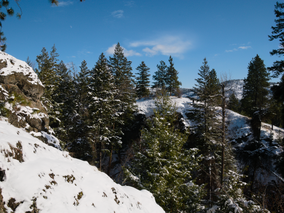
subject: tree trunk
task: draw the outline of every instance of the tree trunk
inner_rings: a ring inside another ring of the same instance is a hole
[[[225,161],[225,148],[226,144],[225,135],[225,112],[226,108],[225,99],[225,91],[224,89],[225,85],[223,84],[221,85],[222,89],[222,154],[221,171],[221,186],[223,186],[224,173]]]

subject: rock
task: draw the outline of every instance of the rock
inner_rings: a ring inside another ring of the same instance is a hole
[[[19,60],[8,54],[0,51],[0,113],[8,118],[8,120],[13,126],[24,128],[29,131],[38,132],[47,130],[49,127],[49,120],[46,109],[41,102],[40,99],[44,92],[44,87],[37,75],[33,70],[26,62]]]

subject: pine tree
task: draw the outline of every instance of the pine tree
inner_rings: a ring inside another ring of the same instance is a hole
[[[164,61],[160,61],[160,64],[157,65],[157,69],[158,69],[153,76],[153,85],[152,87],[157,89],[155,90],[164,90],[166,85],[165,79],[166,79],[167,66],[165,62]]]
[[[120,127],[123,123],[121,116],[121,114],[118,110],[121,103],[119,99],[115,99],[118,97],[118,89],[116,89],[113,76],[111,72],[108,68],[107,60],[102,52],[95,66],[91,71],[91,75],[89,87],[88,98],[91,101],[89,105],[90,119],[89,127],[91,128],[90,133],[90,141],[94,150],[94,157],[98,159],[98,165],[99,169],[102,169],[102,162],[103,154],[106,153],[109,155],[108,175],[110,171],[110,165],[112,161],[112,152],[120,147],[121,143],[121,137],[122,133]]]
[[[179,88],[182,82],[178,81],[178,71],[174,68],[173,59],[170,55],[169,60],[169,64],[170,64],[167,68],[166,74],[165,77],[166,77],[165,80],[167,87],[167,88],[171,95],[172,94],[174,93],[177,94],[179,93]]]
[[[121,111],[130,110],[133,108],[133,104],[135,103],[135,91],[131,64],[132,62],[127,60],[127,59],[124,55],[123,49],[120,45],[119,42],[115,47],[113,57],[109,57],[108,66],[110,67],[112,74],[114,77],[114,84],[115,86],[118,90],[118,94],[117,98],[121,101],[121,105],[122,107]]]
[[[252,125],[253,133],[258,141],[260,137],[260,131],[261,121],[265,111],[268,107],[268,95],[269,79],[269,74],[266,69],[263,61],[257,54],[256,57],[251,60],[248,67],[248,74],[246,79],[244,80],[243,97],[241,101],[242,107],[243,112],[248,116],[252,117]]]
[[[136,79],[136,89],[137,97],[140,98],[149,96],[150,92],[148,88],[150,86],[150,82],[149,77],[150,76],[149,71],[151,69],[147,67],[144,61],[142,61],[140,65],[135,69],[138,70],[138,71]]]
[[[73,120],[73,124],[74,128],[71,135],[70,135],[73,139],[69,141],[68,146],[68,150],[72,153],[74,157],[91,162],[92,160],[92,153],[88,135],[90,130],[88,124],[90,119],[89,110],[89,105],[90,101],[87,96],[88,96],[88,89],[90,81],[90,72],[87,66],[87,62],[85,60],[81,62],[80,71],[75,77],[75,90],[76,94],[75,95],[74,106],[75,114]]]
[[[228,108],[229,109],[235,112],[240,112],[240,102],[235,95],[234,91],[229,97]]]
[[[216,107],[220,98],[220,89],[217,94],[216,91],[212,90],[212,82],[215,80],[210,78],[214,76],[210,70],[207,60],[205,58],[202,65],[199,70],[198,74],[200,77],[196,79],[197,83],[193,89],[195,96],[190,98],[193,102],[192,104],[193,108],[189,112],[189,116],[194,120],[196,125],[190,127],[192,132],[195,136],[191,146],[196,147],[200,150],[202,155],[204,156],[201,169],[201,173],[199,175],[199,179],[200,183],[208,183],[207,187],[207,198],[209,202],[209,205],[211,205],[214,199],[213,195],[214,190],[219,186],[221,182],[220,178],[221,170],[220,165],[221,163],[222,147],[221,139],[222,133],[220,130],[221,124],[217,118],[218,116]]]
[[[202,206],[200,200],[203,194],[202,191],[202,187],[196,185],[192,179],[191,172],[198,169],[198,158],[196,158],[197,149],[184,150],[184,145],[186,141],[186,135],[182,134],[174,127],[173,122],[175,115],[175,110],[170,101],[169,97],[164,96],[158,98],[156,104],[157,110],[155,110],[153,118],[148,120],[149,128],[142,129],[140,142],[135,145],[134,151],[135,155],[133,160],[126,170],[126,176],[130,179],[132,184],[141,189],[146,189],[153,193],[158,204],[167,212],[198,212]]]
[[[58,113],[56,113],[57,117],[57,118],[60,122],[58,127],[54,129],[56,134],[59,139],[65,143],[73,139],[71,135],[72,135],[71,132],[74,131],[73,122],[74,117],[76,114],[74,105],[75,103],[75,83],[73,78],[71,75],[70,71],[66,66],[62,60],[58,65],[57,71],[56,73],[57,77],[56,82],[57,87],[56,87],[54,92],[53,99],[56,104]]]
[[[58,54],[56,51],[55,45],[54,45],[51,50],[49,55],[45,48],[42,49],[41,54],[37,56],[36,60],[38,64],[38,68],[35,70],[38,75],[39,78],[45,87],[45,91],[43,96],[41,98],[43,104],[47,107],[50,120],[50,124],[51,128],[56,127],[60,124],[59,123],[56,117],[57,111],[57,104],[53,99],[57,85],[58,87],[57,83],[58,75],[57,77],[58,61]]]
[[[284,54],[284,33],[283,35],[284,27],[284,10],[283,12],[284,7],[284,3],[282,3],[276,2],[274,11],[276,18],[275,20],[276,26],[272,27],[272,35],[269,35],[269,40],[272,41],[276,39],[279,39],[280,43],[278,46],[278,49],[275,49],[270,52],[271,55],[276,55],[280,56]],[[269,67],[268,70],[272,72],[274,72],[274,75],[271,77],[278,77],[282,72],[283,74],[284,60],[278,60],[273,63],[273,66]],[[283,94],[283,89],[282,92]]]

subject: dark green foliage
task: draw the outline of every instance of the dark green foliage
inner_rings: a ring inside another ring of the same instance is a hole
[[[69,141],[73,139],[71,136],[74,130],[73,125],[73,119],[76,114],[74,109],[76,92],[75,87],[74,80],[70,70],[66,66],[62,60],[58,65],[57,73],[56,86],[53,97],[54,102],[55,102],[57,107],[56,112],[57,118],[60,122],[58,127],[54,129],[56,134],[60,140],[65,142]]]
[[[88,109],[89,101],[87,97],[88,91],[88,86],[90,81],[89,78],[90,73],[85,60],[81,62],[80,72],[76,75],[74,81],[76,94],[75,95],[74,105],[70,107],[76,112],[73,118],[72,123],[73,126],[72,133],[70,133],[70,137],[73,140],[68,141],[67,147],[74,157],[91,162],[92,158],[92,150],[89,142],[88,135],[89,130],[88,123],[90,118]]]
[[[234,93],[232,93],[229,97],[229,101],[227,107],[229,109],[235,112],[240,112],[240,102],[236,97]]]
[[[275,22],[276,26],[272,26],[272,35],[269,35],[269,40],[272,41],[276,39],[279,39],[280,43],[278,46],[278,49],[275,49],[270,52],[271,55],[282,56],[284,52],[284,36],[283,32],[284,28],[284,10],[283,12],[284,7],[284,3],[282,3],[276,2],[274,12],[276,17]],[[274,72],[274,73],[273,77],[277,77],[283,72],[284,62],[283,60],[278,60],[274,62],[273,66],[268,68],[268,70]]]
[[[136,93],[138,98],[146,97],[149,96],[150,92],[148,88],[150,86],[150,82],[149,77],[150,76],[149,72],[150,68],[148,68],[144,62],[143,60],[141,63],[136,69],[138,71],[136,79]]]
[[[112,150],[117,150],[121,145],[121,137],[122,133],[120,127],[123,123],[121,116],[121,114],[118,110],[120,109],[120,100],[116,98],[118,95],[118,91],[115,86],[114,82],[114,78],[111,72],[108,68],[107,60],[102,52],[95,66],[91,71],[89,89],[87,97],[90,101],[89,108],[90,119],[89,125],[90,131],[89,135],[90,141],[96,149],[95,148],[97,154],[94,157],[99,159],[99,169],[101,169],[102,161],[102,157],[103,153],[111,154]]]
[[[109,57],[108,65],[114,78],[114,84],[118,91],[116,98],[120,100],[120,105],[118,109],[119,112],[124,114],[123,116],[127,117],[132,115],[136,108],[134,104],[136,100],[135,87],[133,77],[131,63],[133,62],[126,60],[128,59],[124,56],[123,49],[118,42],[115,48],[113,57]]]
[[[51,50],[49,55],[45,48],[42,49],[41,54],[37,56],[36,60],[39,67],[35,70],[38,75],[39,78],[45,87],[45,91],[43,97],[42,95],[41,99],[43,103],[47,108],[50,119],[50,126],[53,127],[58,127],[59,125],[59,121],[57,118],[56,112],[57,108],[57,104],[53,99],[56,90],[58,86],[58,80],[57,82],[58,77],[57,73],[58,69],[58,54],[56,51],[55,45],[54,45]]]
[[[202,196],[202,187],[195,185],[193,181],[190,173],[198,168],[198,160],[195,156],[197,152],[197,149],[186,150],[183,148],[186,141],[186,135],[182,134],[174,127],[173,122],[175,118],[175,108],[172,106],[168,97],[164,96],[163,97],[159,97],[156,103],[157,109],[154,113],[154,117],[148,120],[148,124],[149,128],[142,129],[140,141],[134,145],[134,158],[126,170],[126,175],[129,179],[129,183],[141,189],[146,189],[153,193],[158,204],[161,205],[166,212],[197,212],[200,208],[200,200]]]
[[[4,21],[5,20],[7,15],[11,16],[14,15],[14,11],[13,8],[9,7],[9,0],[1,0],[0,3],[0,45],[1,51],[5,51],[7,46],[6,45],[6,37],[4,37],[4,34],[2,30],[2,21]],[[20,17],[20,14],[17,14],[18,17]]]
[[[164,89],[166,85],[165,79],[166,79],[167,66],[164,61],[160,61],[160,64],[157,65],[157,69],[158,69],[153,76],[153,86],[151,87],[158,89],[156,90],[160,89]]]
[[[178,81],[178,71],[174,68],[173,59],[170,55],[169,59],[169,63],[171,64],[167,67],[167,71],[165,77],[165,81],[167,86],[167,90],[168,90],[171,96],[174,92],[174,94],[178,94],[179,92],[179,88],[182,82]]]
[[[248,116],[252,117],[252,129],[254,133],[256,140],[259,140],[260,136],[260,128],[262,119],[265,115],[266,112],[269,107],[268,89],[269,85],[269,78],[270,80],[269,74],[266,69],[263,61],[257,54],[256,57],[251,60],[248,67],[248,73],[247,77],[244,81],[243,93],[243,97],[241,101],[242,111]]]

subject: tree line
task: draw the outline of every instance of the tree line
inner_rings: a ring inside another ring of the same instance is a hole
[[[257,55],[248,63],[248,76],[244,80],[243,97],[239,101],[233,92],[229,98],[225,96],[227,83],[224,79],[219,80],[215,70],[210,68],[205,57],[199,71],[191,98],[192,108],[187,113],[187,117],[193,121],[193,125],[188,128],[181,128],[179,116],[169,98],[169,94],[179,94],[178,73],[174,66],[172,57],[169,57],[169,66],[162,60],[157,66],[157,70],[153,76],[153,87],[156,91],[156,109],[150,118],[144,118],[142,125],[138,125],[139,134],[134,141],[129,140],[128,134],[137,123],[137,110],[135,103],[137,98],[149,97],[150,91],[149,69],[143,61],[137,68],[137,78],[133,75],[130,61],[124,56],[122,47],[117,43],[113,55],[107,59],[102,53],[92,70],[88,69],[86,61],[82,61],[79,73],[75,73],[62,62],[58,62],[55,45],[49,54],[44,47],[37,59],[37,72],[46,89],[42,101],[48,109],[50,120],[50,125],[64,145],[75,157],[86,160],[108,174],[117,170],[113,163],[117,159],[124,172],[121,182],[151,191],[160,205],[168,212],[205,212],[211,209],[217,212],[266,212],[266,208],[280,213],[284,209],[283,192],[283,185],[269,183],[263,192],[261,183],[257,182],[257,171],[263,169],[268,171],[272,164],[272,155],[265,147],[263,141],[267,141],[272,147],[276,142],[272,137],[261,136],[261,122],[267,122],[281,127],[284,123],[283,90],[283,75],[279,83],[270,88],[269,81],[271,77],[268,71],[273,72],[273,78],[283,73],[284,61],[276,61],[272,67],[266,68],[262,59]],[[238,139],[240,143],[247,142],[243,145],[233,149],[231,143],[237,140],[229,137],[228,130],[227,108],[248,116],[252,132],[244,138]],[[279,49],[271,51],[271,55],[283,55],[283,3],[277,3],[275,7],[276,25],[269,40],[280,39]],[[280,154],[276,160],[276,172],[283,177],[284,154]],[[127,149],[129,160],[122,162],[122,156]],[[246,165],[244,171],[239,171],[238,162]],[[283,147],[283,141],[277,142]]]

